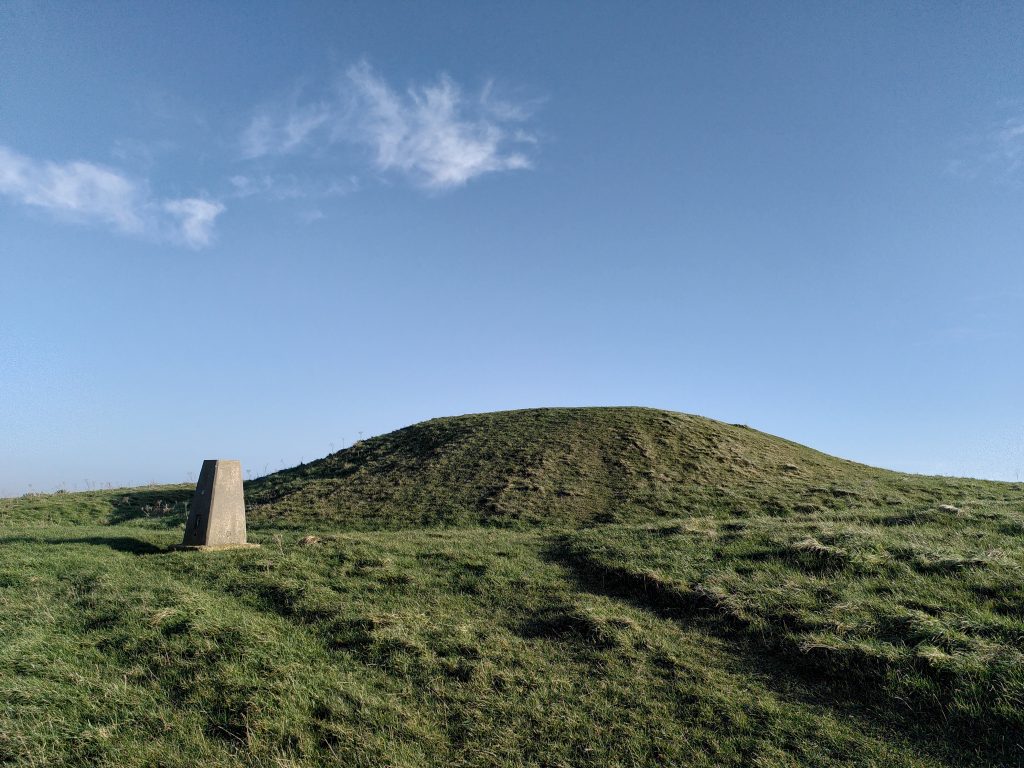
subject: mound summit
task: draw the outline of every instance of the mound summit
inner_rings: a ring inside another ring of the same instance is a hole
[[[684,516],[692,512],[742,515],[766,511],[776,515],[809,514],[851,505],[896,508],[907,502],[957,502],[943,495],[941,480],[907,475],[855,464],[749,428],[692,415],[639,407],[547,408],[437,418],[370,439],[316,461],[256,479],[246,489],[252,517],[258,524],[289,527],[328,522],[356,529],[481,525],[505,527],[575,526]],[[965,481],[955,481],[960,493]]]

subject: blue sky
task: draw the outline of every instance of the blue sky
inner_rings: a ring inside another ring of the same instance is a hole
[[[0,494],[194,479],[204,457],[237,457],[254,476],[429,417],[546,405],[648,405],[740,422],[855,460],[908,471],[1018,479],[1024,469],[1024,84],[1024,6],[1011,4],[769,3],[144,3],[50,4],[4,0],[0,9]]]

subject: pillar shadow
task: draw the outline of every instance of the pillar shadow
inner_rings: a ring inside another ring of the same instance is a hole
[[[108,536],[64,537],[59,538],[22,536],[0,537],[0,544],[35,543],[42,543],[54,545],[83,544],[106,546],[117,551],[138,555],[164,554],[173,551],[171,547],[161,547],[143,539],[126,536]]]

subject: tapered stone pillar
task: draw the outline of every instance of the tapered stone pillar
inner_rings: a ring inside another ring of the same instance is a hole
[[[235,460],[204,460],[188,517],[182,546],[192,548],[219,548],[253,546],[247,544],[244,498],[240,461]]]

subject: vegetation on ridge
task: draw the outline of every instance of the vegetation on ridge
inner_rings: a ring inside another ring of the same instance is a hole
[[[548,408],[433,419],[363,442],[325,458],[255,480],[245,488],[254,524],[280,527],[339,526],[349,530],[433,526],[572,527],[613,522],[639,522],[691,514],[741,515],[758,512],[782,516],[861,507],[881,510],[959,502],[971,495],[1001,493],[999,484],[906,475],[855,464],[748,428],[689,415],[644,408]]]
[[[192,489],[176,486],[33,496],[0,503],[0,765],[181,766],[647,766],[959,766],[1024,764],[1024,489],[1015,484],[901,475],[846,462],[743,427],[647,409],[551,409],[440,419],[407,428],[247,485],[252,535],[262,549],[202,554],[174,551]]]

